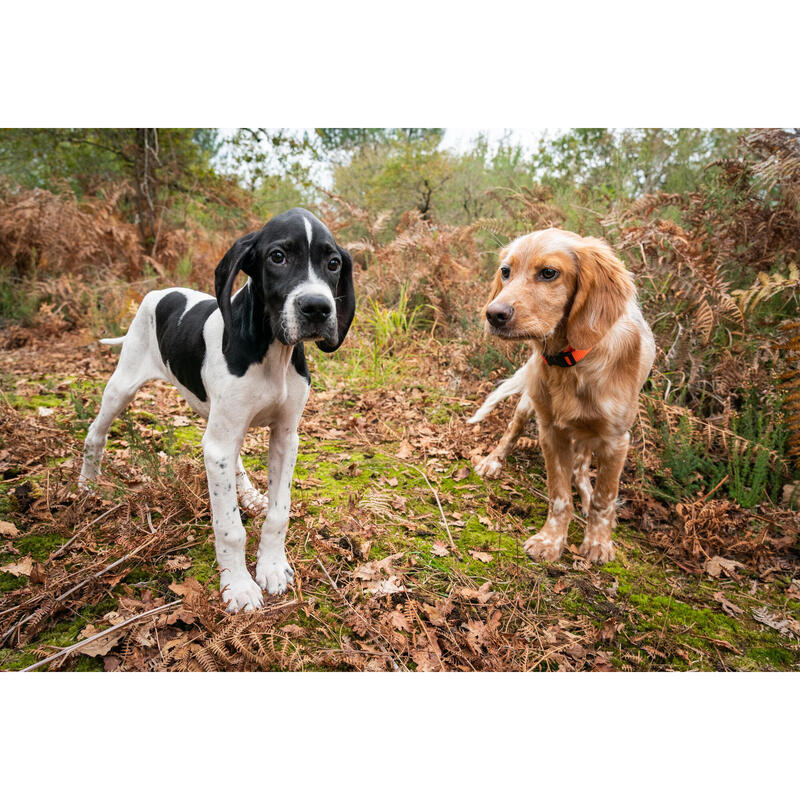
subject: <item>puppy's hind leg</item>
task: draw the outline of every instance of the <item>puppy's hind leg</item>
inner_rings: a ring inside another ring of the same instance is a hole
[[[254,518],[265,517],[268,511],[268,497],[253,486],[246,473],[241,457],[237,460],[236,481],[237,495],[241,507],[250,517]]]
[[[627,431],[623,436],[600,441],[597,451],[597,473],[594,490],[590,505],[585,536],[580,548],[580,554],[590,562],[605,563],[614,559],[615,555],[612,533],[616,523],[616,505],[620,478],[629,446],[630,435]]]
[[[291,498],[291,484],[298,452],[299,439],[296,428],[296,420],[280,422],[271,427],[269,449],[269,510],[263,525],[258,554],[256,577],[258,584],[270,594],[282,594],[294,580],[294,573],[286,557],[285,548],[285,538],[290,514]]]
[[[104,390],[100,410],[97,417],[90,426],[84,444],[84,457],[78,483],[81,488],[87,488],[89,482],[96,479],[100,473],[101,463],[109,429],[115,418],[130,404],[141,385],[148,381],[162,376],[149,354],[146,344],[137,335],[139,331],[132,326],[125,339],[118,364]]]

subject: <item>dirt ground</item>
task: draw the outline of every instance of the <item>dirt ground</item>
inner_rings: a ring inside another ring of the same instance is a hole
[[[475,363],[480,347],[413,337],[392,355],[378,358],[354,344],[329,357],[311,351],[312,392],[303,422],[287,546],[296,585],[255,613],[227,615],[220,604],[201,448],[202,423],[169,385],[147,384],[110,434],[102,478],[93,496],[75,490],[83,440],[117,356],[84,332],[23,337],[4,331],[0,364],[0,668],[121,671],[224,670],[649,670],[796,670],[800,664],[800,588],[796,514],[764,521],[757,543],[745,551],[733,543],[691,558],[680,539],[706,525],[696,509],[692,528],[685,513],[643,498],[632,455],[624,477],[615,563],[591,567],[576,554],[583,521],[576,515],[567,551],[559,563],[535,564],[523,553],[522,543],[545,517],[543,464],[532,427],[498,480],[482,481],[470,468],[473,459],[489,451],[509,419],[511,400],[477,427],[464,422],[507,369],[480,381]],[[266,487],[268,431],[252,431],[242,453],[254,483]],[[250,519],[249,564],[254,566],[258,524]]]

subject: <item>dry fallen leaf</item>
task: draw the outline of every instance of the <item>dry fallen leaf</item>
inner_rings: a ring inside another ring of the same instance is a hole
[[[191,559],[183,554],[172,558],[167,559],[166,564],[167,568],[171,570],[184,570],[190,568],[193,563]]]
[[[18,561],[0,567],[0,572],[8,573],[14,576],[30,576],[33,566],[33,560],[31,556],[26,556]]]
[[[460,481],[464,479],[469,476],[470,472],[470,467],[463,466],[454,473],[453,478],[456,481]]]
[[[192,425],[192,420],[185,416],[181,415],[176,415],[172,417],[172,423],[174,427],[183,427]]]
[[[410,628],[406,617],[400,610],[395,610],[387,615],[387,621],[396,629],[410,631]]]
[[[482,551],[474,550],[469,550],[470,555],[475,559],[485,563],[489,563],[493,560],[493,556],[490,554]]]
[[[41,584],[45,583],[46,577],[45,571],[42,565],[37,562],[34,562],[30,574],[31,582],[35,584]]]
[[[495,594],[491,590],[491,581],[487,581],[476,590],[466,586],[459,586],[455,587],[455,593],[462,598],[470,600],[476,600],[480,603],[485,603]]]
[[[112,632],[95,640],[88,644],[78,648],[79,652],[91,657],[104,656],[111,650],[128,631],[124,628]],[[90,623],[81,630],[80,634],[84,639],[88,639],[98,633],[97,627]],[[106,621],[110,623],[111,627],[123,621],[123,617],[116,612],[110,612],[102,618]]]
[[[724,612],[732,617],[742,613],[743,609],[737,606],[727,599],[727,598],[722,591],[714,592],[713,598],[721,604]]]
[[[0,537],[12,539],[18,537],[20,533],[16,526],[10,522],[0,520]]]
[[[406,591],[397,575],[392,575],[387,579],[380,579],[369,584],[364,588],[372,594],[379,597]]]
[[[436,540],[433,544],[431,551],[432,555],[436,557],[443,557],[449,555],[449,551],[447,547],[444,543]]]
[[[196,618],[196,615],[188,609],[182,606],[180,606],[166,618],[166,624],[171,625],[178,621],[181,621],[187,624],[191,624],[195,622]]]
[[[188,599],[195,595],[204,594],[203,586],[195,578],[189,577],[182,583],[172,583],[169,587],[172,591],[179,595]]]
[[[427,672],[430,671],[441,671],[443,668],[442,660],[436,653],[428,649],[419,648],[411,651],[411,656],[417,666],[417,671]]]
[[[451,599],[446,599],[438,599],[435,605],[423,604],[423,609],[433,625],[439,627],[447,627],[447,616],[453,609],[453,603]]]
[[[401,459],[408,459],[412,454],[412,450],[407,440],[403,440],[399,449],[397,453],[397,457]]]
[[[736,568],[743,568],[745,565],[740,562],[730,559],[726,559],[720,556],[714,556],[704,563],[704,570],[712,577],[719,577],[723,572],[729,577],[733,577]]]
[[[383,559],[369,562],[359,565],[353,572],[353,577],[365,581],[369,581],[373,580],[382,572],[390,574],[391,562],[399,558],[404,554],[393,554]]]

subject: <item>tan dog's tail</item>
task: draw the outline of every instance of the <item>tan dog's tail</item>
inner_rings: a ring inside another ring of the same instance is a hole
[[[468,423],[476,423],[482,420],[503,400],[510,396],[524,392],[528,382],[528,375],[527,371],[533,359],[529,359],[523,366],[514,373],[514,375],[502,382],[486,399],[481,407],[472,417],[467,420]]]

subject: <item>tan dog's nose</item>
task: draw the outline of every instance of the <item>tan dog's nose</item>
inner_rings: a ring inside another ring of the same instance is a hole
[[[490,324],[497,328],[502,328],[510,321],[514,313],[514,308],[510,305],[506,303],[491,303],[486,310],[486,317]]]

